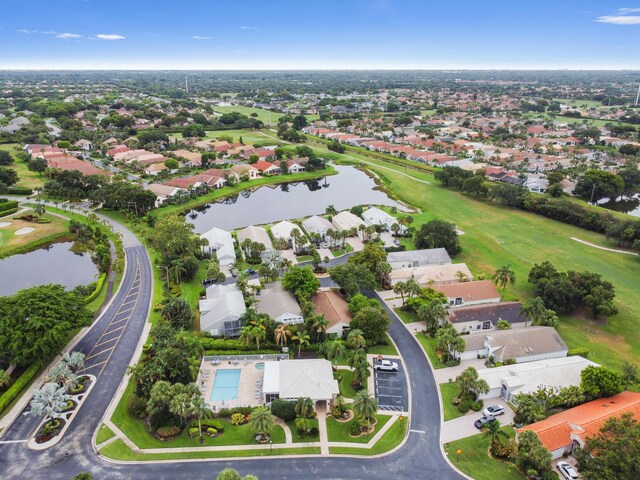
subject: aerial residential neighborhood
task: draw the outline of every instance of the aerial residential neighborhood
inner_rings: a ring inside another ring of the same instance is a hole
[[[0,31],[0,205],[0,479],[47,479],[386,480],[390,478],[453,480],[638,480],[640,475],[640,72],[635,54],[640,40],[640,8],[598,0],[522,2],[421,1],[283,2],[104,2],[52,0],[6,4]]]

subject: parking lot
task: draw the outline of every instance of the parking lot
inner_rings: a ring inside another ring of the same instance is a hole
[[[373,375],[375,396],[378,402],[378,406],[379,410],[383,410],[399,412],[408,412],[409,407],[407,382],[402,361],[398,358],[389,358],[389,360],[398,363],[398,372],[375,371],[375,369]]]

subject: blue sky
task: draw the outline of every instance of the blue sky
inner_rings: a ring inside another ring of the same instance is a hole
[[[0,68],[57,69],[345,69],[374,68],[447,69],[504,68],[587,69],[640,69],[640,0],[635,4],[620,0],[538,0],[534,2],[519,0],[326,0],[319,1],[259,0],[173,0],[0,0]]]

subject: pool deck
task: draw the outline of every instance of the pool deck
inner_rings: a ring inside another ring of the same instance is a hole
[[[264,397],[255,398],[255,394],[258,389],[256,385],[258,381],[263,379],[264,369],[257,369],[255,364],[264,363],[264,360],[240,360],[236,362],[232,361],[222,361],[217,365],[213,365],[209,362],[203,362],[200,368],[200,372],[198,380],[198,385],[208,406],[215,411],[224,408],[230,408],[242,406],[246,406],[255,407],[263,404]],[[217,401],[213,402],[210,400],[215,374],[217,370],[241,370],[240,374],[238,390],[237,400],[223,401]]]

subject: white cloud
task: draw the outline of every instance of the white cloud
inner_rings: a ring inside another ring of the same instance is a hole
[[[210,40],[214,37],[204,36],[195,35],[191,38],[198,40]]]
[[[621,25],[635,25],[640,24],[640,16],[622,15],[610,15],[606,16],[602,16],[597,18],[596,22],[603,23]]]
[[[26,34],[30,34],[37,33],[37,31],[24,29],[18,29],[17,32]]]
[[[121,35],[115,34],[98,34],[97,33],[96,38],[102,40],[119,40],[124,39],[127,37]]]
[[[617,13],[623,15],[625,15],[631,13],[636,13],[640,12],[640,8],[620,8]]]
[[[57,35],[56,34],[56,38],[63,39],[83,38],[83,35],[71,33],[62,33]]]
[[[245,26],[241,26],[240,29],[243,30],[259,30],[259,28],[257,27]]]

